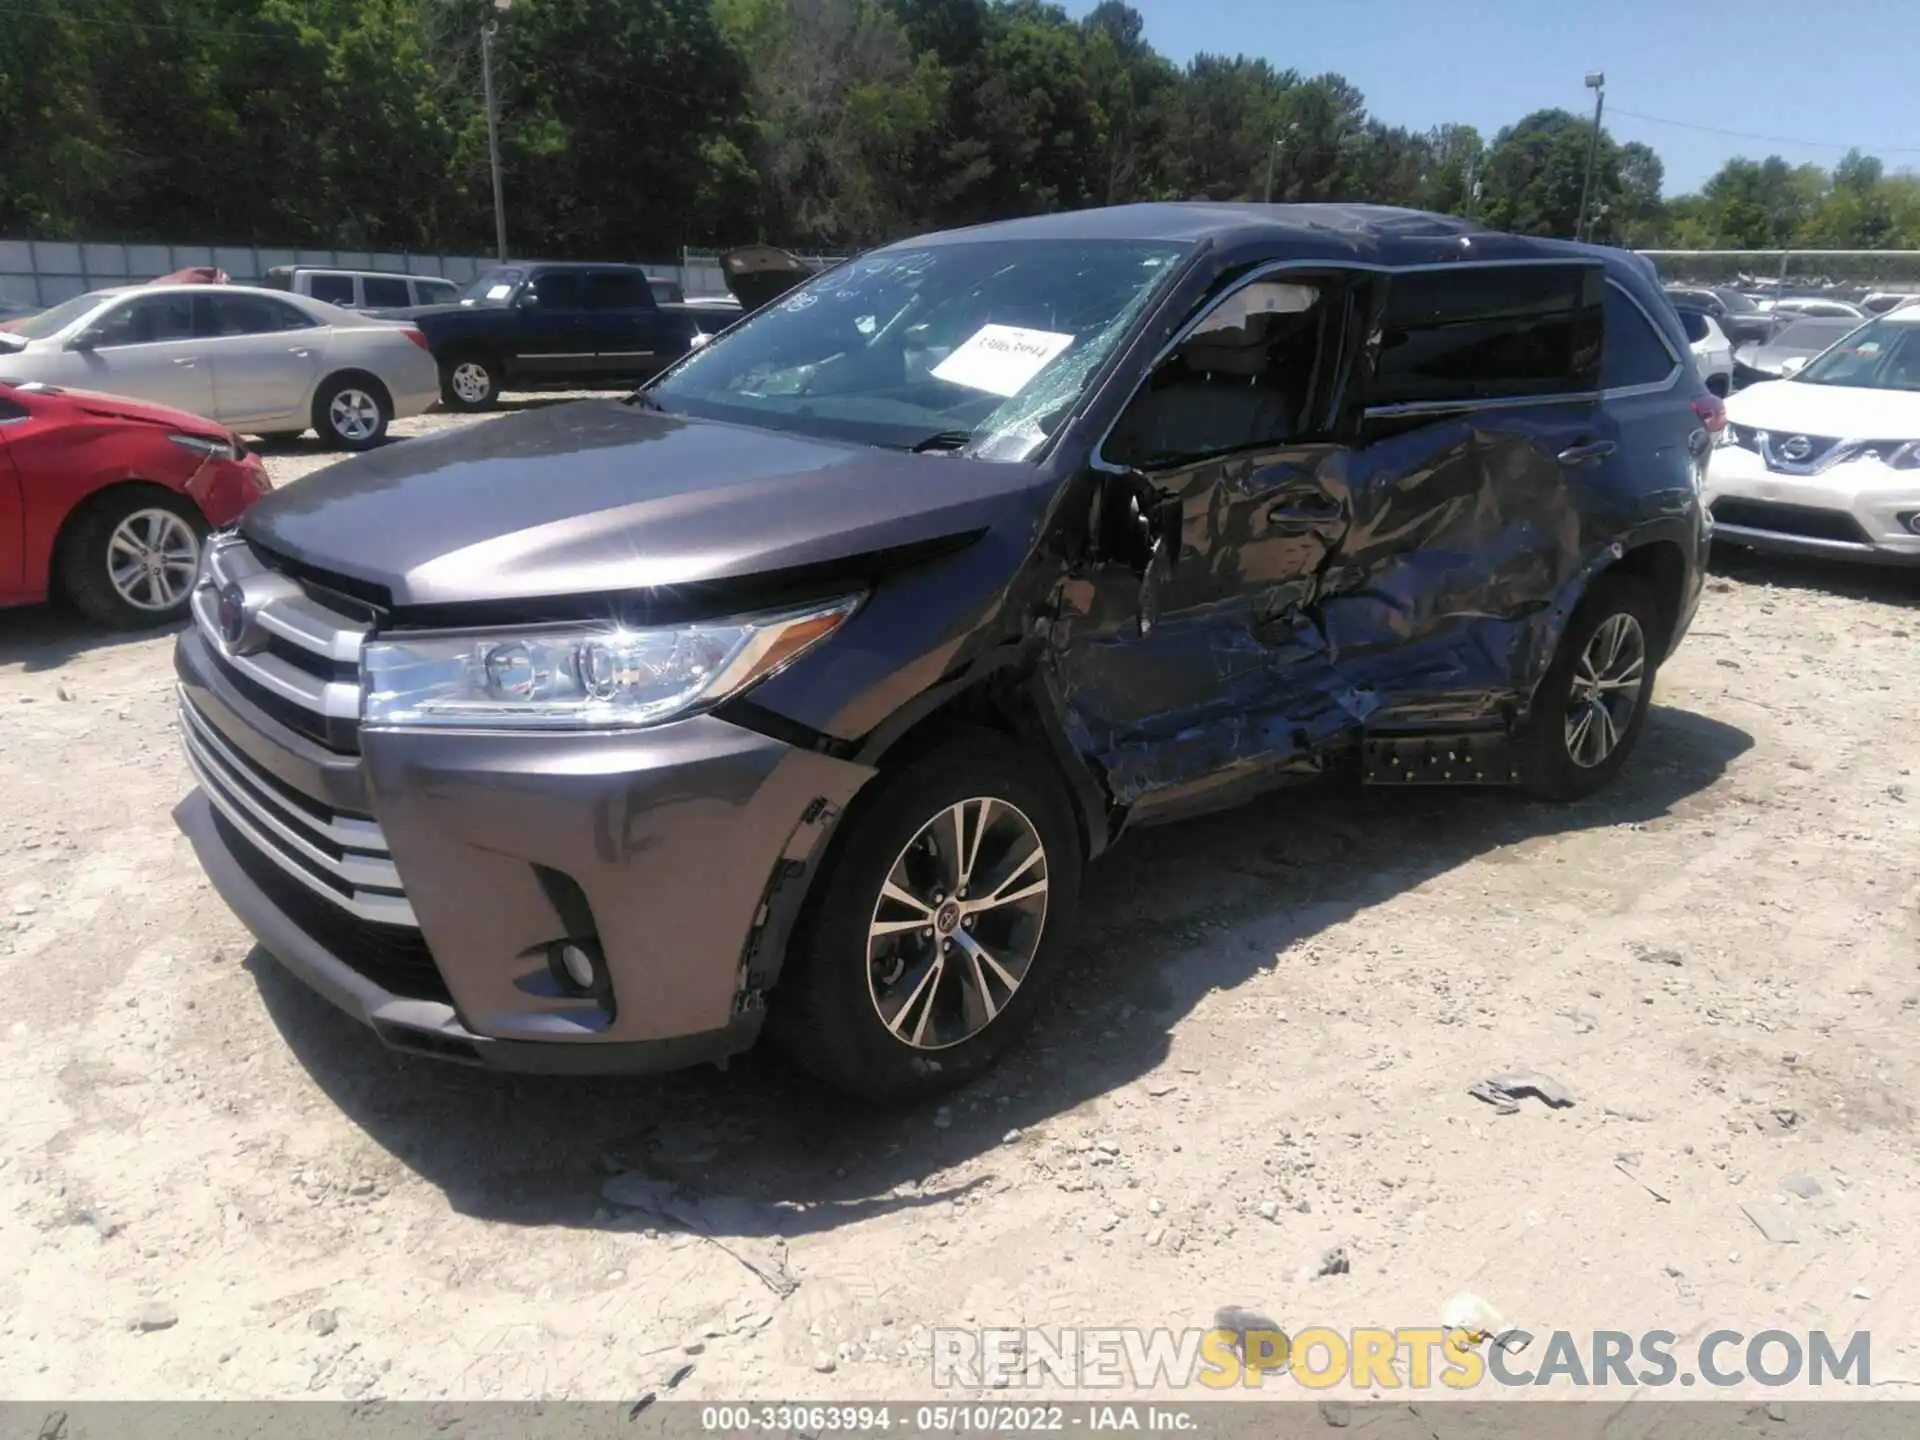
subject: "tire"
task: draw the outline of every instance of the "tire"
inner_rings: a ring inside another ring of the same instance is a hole
[[[316,393],[313,410],[313,425],[322,440],[335,447],[352,451],[365,451],[383,443],[393,416],[393,404],[384,386],[371,376],[349,373],[328,378]]]
[[[1579,799],[1601,788],[1624,766],[1638,740],[1651,702],[1658,661],[1656,646],[1662,630],[1650,588],[1630,575],[1601,575],[1577,608],[1516,740],[1516,761],[1522,787],[1536,797],[1559,801]],[[1637,652],[1639,686],[1629,693],[1623,682],[1599,693],[1605,704],[1598,710],[1587,677],[1597,665],[1601,680],[1623,681]],[[1617,638],[1619,649],[1608,649]],[[1602,745],[1610,733],[1612,745]]]
[[[188,499],[156,487],[132,486],[110,491],[89,505],[62,539],[56,560],[55,584],[77,611],[93,622],[116,629],[142,629],[177,621],[186,615],[206,529],[204,518]],[[157,550],[166,560],[158,571],[135,562],[136,551]]]
[[[953,1089],[985,1070],[1031,1021],[1073,928],[1083,859],[1078,831],[1061,788],[1044,760],[997,732],[970,729],[878,781],[843,822],[797,931],[771,1002],[770,1035],[807,1073],[856,1099],[895,1106]],[[881,894],[892,879],[930,903],[943,871],[951,884],[952,812],[963,805],[974,859],[972,913],[959,918],[959,894],[946,895],[921,928],[913,909]],[[979,888],[991,882],[1011,903],[985,907]],[[999,971],[982,968],[972,958],[983,945]],[[1044,852],[1041,865],[1025,863],[1035,836]],[[1039,898],[1028,894],[1038,871],[1046,886]],[[894,1011],[897,1034],[881,1016],[883,1003]],[[894,931],[875,940],[869,929],[883,923]],[[981,827],[981,799],[991,800]],[[984,983],[989,1004],[976,1000]]]
[[[490,357],[472,352],[454,355],[441,366],[442,399],[452,409],[465,412],[478,412],[493,408],[498,402],[503,377],[500,365]]]

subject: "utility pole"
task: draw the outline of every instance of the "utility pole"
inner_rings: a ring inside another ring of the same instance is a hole
[[[1265,194],[1266,203],[1272,202],[1275,179],[1275,167],[1276,157],[1283,145],[1283,137],[1295,134],[1298,129],[1298,121],[1288,125],[1283,132],[1276,132],[1269,147]]]
[[[1605,73],[1593,70],[1585,75],[1585,86],[1595,91],[1596,98],[1593,124],[1574,239],[1581,240],[1587,225],[1588,205],[1593,186],[1604,104]]]
[[[1481,194],[1481,185],[1478,177],[1479,159],[1476,157],[1469,161],[1465,175],[1464,218],[1470,221],[1474,219],[1478,201]]]
[[[496,238],[497,258],[504,263],[508,258],[498,127],[498,112],[492,74],[492,46],[498,30],[498,20],[491,20],[481,29],[483,85],[486,112]],[[504,12],[511,8],[512,0],[493,0],[495,11]]]

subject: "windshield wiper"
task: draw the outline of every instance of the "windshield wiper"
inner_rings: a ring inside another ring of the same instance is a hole
[[[658,413],[668,413],[660,403],[643,388],[635,390],[623,398],[623,403],[654,411]]]
[[[954,429],[937,432],[908,447],[911,453],[952,453],[963,449],[974,440],[972,431]]]

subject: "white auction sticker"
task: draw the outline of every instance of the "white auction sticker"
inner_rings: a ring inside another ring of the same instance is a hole
[[[1016,395],[1034,376],[1073,342],[1074,335],[988,323],[931,370],[934,377],[1007,398]]]

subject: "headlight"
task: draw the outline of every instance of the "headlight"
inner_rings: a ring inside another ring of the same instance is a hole
[[[172,433],[167,438],[181,448],[206,456],[230,460],[239,459],[239,448],[233,440],[183,433]]]
[[[1860,453],[1880,460],[1891,468],[1902,470],[1920,469],[1920,442],[1873,442],[1863,447]]]
[[[630,628],[609,624],[396,638],[369,643],[362,652],[363,720],[368,726],[570,730],[630,728],[655,724],[717,703],[774,674],[830,634],[854,612],[859,597],[846,597],[824,605],[729,620],[653,628]]]

